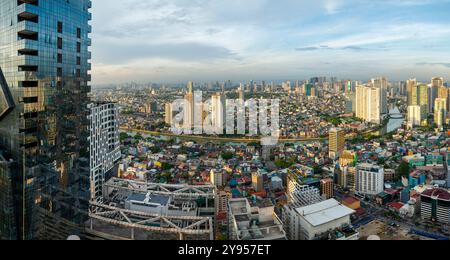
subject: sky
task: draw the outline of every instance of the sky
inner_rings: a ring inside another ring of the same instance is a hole
[[[95,0],[92,9],[92,76],[94,85],[130,82],[176,83],[190,81],[215,81],[278,80],[307,79],[314,76],[333,76],[344,79],[367,80],[373,77],[384,76],[391,80],[405,80],[412,77],[428,81],[436,75],[450,80],[450,0],[251,0]]]

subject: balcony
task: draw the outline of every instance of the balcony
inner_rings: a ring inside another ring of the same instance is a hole
[[[29,12],[28,12],[25,11],[18,14],[18,22],[27,21],[35,23],[38,23],[39,21],[39,16],[36,14]]]
[[[38,70],[38,66],[32,65],[22,65],[18,66],[19,73],[20,72],[37,72]]]
[[[38,86],[38,81],[20,81],[19,83],[19,87],[26,88],[37,88]]]
[[[19,57],[20,56],[25,55],[34,56],[38,56],[39,54],[40,53],[36,50],[30,49],[22,49],[18,50],[18,52]]]
[[[37,124],[35,120],[24,120],[21,125],[19,129],[20,134],[21,133],[30,134],[36,133],[38,131],[38,127]]]
[[[18,32],[19,41],[24,39],[38,41],[38,32],[33,31],[24,29]]]
[[[37,6],[39,5],[39,0],[17,0],[17,5],[19,6],[23,4],[29,4]]]

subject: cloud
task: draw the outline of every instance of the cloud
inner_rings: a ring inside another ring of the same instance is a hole
[[[450,1],[426,0],[316,0],[245,0],[99,0],[93,3],[92,63],[94,83],[113,82],[120,80],[160,80],[221,79],[272,78],[312,76],[308,74],[331,74],[369,78],[376,74],[396,73],[403,76],[407,74],[397,68],[408,67],[408,73],[429,73],[431,69],[417,64],[425,60],[450,60],[450,17],[441,5]],[[294,68],[310,68],[304,75]],[[380,55],[380,51],[389,51],[389,55]],[[439,71],[445,66],[431,68]],[[334,64],[327,64],[331,59]]]
[[[421,66],[440,66],[448,68],[450,68],[450,62],[447,63],[443,62],[436,62],[432,63],[428,62],[419,62],[421,63],[416,63],[416,65]]]
[[[341,0],[327,0],[326,2],[325,0],[324,7],[325,9],[327,14],[329,15],[333,15],[339,13],[341,8],[343,4]]]
[[[358,46],[345,46],[333,48],[326,45],[321,45],[319,46],[311,46],[295,48],[296,51],[305,52],[311,51],[330,50],[339,50],[358,51],[386,51],[389,49],[385,48],[369,48]]]
[[[210,61],[220,59],[237,58],[233,52],[223,47],[191,42],[193,43],[177,43],[155,44],[110,44],[105,48],[99,48],[94,51],[96,61],[101,63],[116,64],[121,64],[136,60],[142,60],[156,58],[184,61]],[[114,51],[115,55],[109,55]]]

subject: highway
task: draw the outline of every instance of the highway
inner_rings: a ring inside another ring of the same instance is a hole
[[[170,133],[166,133],[136,129],[131,129],[123,127],[120,127],[120,130],[123,132],[138,134],[154,136],[170,137],[183,139],[188,140],[196,141],[219,142],[227,142],[246,143],[259,142],[262,140],[259,138],[250,138],[220,137],[213,136],[195,135],[181,135]],[[281,138],[278,142],[285,143],[305,142],[322,141],[327,141],[327,138]]]

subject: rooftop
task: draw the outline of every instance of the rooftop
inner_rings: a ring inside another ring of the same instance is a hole
[[[334,199],[330,199],[325,201],[308,206],[304,207],[297,208],[296,211],[305,218],[305,220],[313,226],[317,226],[322,225],[347,216],[351,215],[355,213],[355,211],[341,204]]]
[[[439,188],[435,188],[433,189],[429,189],[423,192],[422,195],[423,196],[431,197],[435,197],[439,199],[439,200],[443,200],[450,201],[450,194],[447,190]]]

